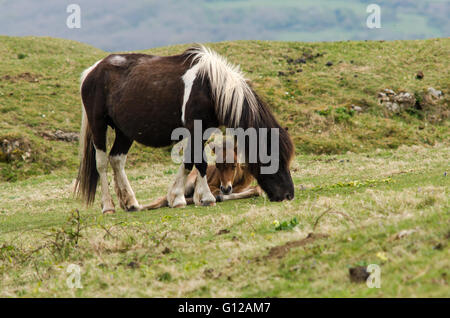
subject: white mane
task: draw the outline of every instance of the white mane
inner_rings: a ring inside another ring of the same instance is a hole
[[[229,124],[234,127],[238,126],[244,109],[244,101],[246,101],[251,115],[256,116],[258,109],[258,102],[244,75],[241,71],[239,67],[230,63],[223,57],[214,51],[204,46],[200,45],[199,46],[188,50],[187,53],[193,56],[192,63],[196,63],[194,67],[203,78],[206,76],[209,80],[215,104],[217,116],[225,123],[226,116],[230,112]]]

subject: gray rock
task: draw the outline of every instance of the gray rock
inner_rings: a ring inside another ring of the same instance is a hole
[[[443,92],[439,90],[437,90],[431,87],[430,88],[429,86],[428,91],[430,94],[431,95],[436,98],[441,98],[443,96]]]
[[[361,112],[363,111],[362,107],[355,105],[351,105],[351,109],[357,112]]]
[[[383,91],[378,93],[378,97],[379,103],[385,106],[388,111],[392,112],[397,113],[409,108],[414,107],[416,103],[416,99],[414,95],[408,92],[401,92],[397,94],[391,89],[384,89]]]
[[[401,111],[402,110],[399,104],[398,104],[394,102],[386,102],[385,105],[386,109],[387,109],[392,112],[397,113]]]
[[[396,93],[391,89],[384,89],[384,93],[387,95],[396,95]]]
[[[414,96],[411,94],[407,92],[402,92],[395,96],[394,98],[395,102],[401,105],[400,107],[403,109],[406,109],[412,107],[416,104],[416,100]]]

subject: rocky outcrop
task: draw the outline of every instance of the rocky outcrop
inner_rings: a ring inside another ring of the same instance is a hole
[[[31,154],[32,150],[29,142],[25,139],[14,139],[4,138],[0,140],[0,162],[24,161],[31,161]]]
[[[385,107],[389,111],[394,113],[398,113],[405,110],[405,109],[412,108],[416,105],[416,99],[414,95],[408,92],[402,92],[396,93],[390,89],[384,89],[383,91],[378,93],[378,99],[379,103]]]

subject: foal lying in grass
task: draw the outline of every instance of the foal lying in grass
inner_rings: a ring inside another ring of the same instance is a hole
[[[214,144],[210,146],[215,154],[222,153],[224,163],[216,163],[207,167],[207,175],[208,185],[217,202],[260,196],[263,190],[258,186],[250,186],[254,179],[250,173],[246,165],[238,163],[236,144],[225,140],[222,145],[221,151],[216,151]],[[185,195],[187,204],[194,204],[193,197],[198,170],[193,169],[187,178],[185,189]],[[155,209],[168,206],[167,196],[164,196],[147,205],[142,205],[141,210],[146,210]],[[226,163],[225,160],[229,151],[233,152],[234,159],[232,163]]]

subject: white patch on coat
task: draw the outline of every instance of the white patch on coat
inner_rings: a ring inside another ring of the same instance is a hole
[[[126,57],[119,55],[115,55],[111,57],[108,60],[109,63],[115,66],[121,66],[125,64],[126,64],[127,60]]]
[[[182,79],[184,83],[185,88],[184,89],[184,94],[182,108],[182,122],[184,125],[185,121],[185,108],[190,96],[193,84],[196,78],[198,70],[200,66],[200,65],[197,64],[193,66],[193,67],[186,71],[186,72],[182,77]]]
[[[102,200],[102,208],[103,212],[114,210],[114,204],[111,196],[109,190],[109,186],[107,176],[107,170],[109,161],[108,156],[105,151],[100,150],[96,149],[96,165],[99,176],[101,188],[102,197],[101,202]]]

